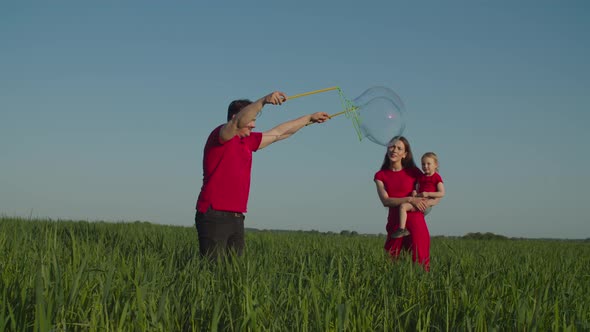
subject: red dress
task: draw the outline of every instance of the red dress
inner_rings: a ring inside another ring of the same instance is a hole
[[[409,236],[393,239],[389,236],[399,228],[399,207],[389,207],[388,221],[386,227],[387,233],[387,237],[384,248],[392,257],[397,258],[400,254],[402,249],[411,251],[413,261],[423,265],[425,270],[429,271],[430,255],[430,237],[423,213],[418,211],[407,213],[407,222],[406,226],[411,234]],[[398,171],[386,170],[380,170],[375,174],[374,179],[382,182],[389,197],[398,198],[409,197],[414,189],[415,183],[423,174],[418,168],[410,168]]]

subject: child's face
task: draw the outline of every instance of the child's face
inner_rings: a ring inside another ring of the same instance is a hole
[[[432,158],[428,157],[424,157],[426,158],[422,158],[421,163],[423,172],[428,176],[433,175],[436,171],[436,169],[438,166],[437,162]]]

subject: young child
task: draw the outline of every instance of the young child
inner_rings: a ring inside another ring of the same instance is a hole
[[[438,173],[438,159],[436,154],[432,152],[427,152],[422,156],[421,161],[422,169],[425,174],[418,179],[418,193],[415,191],[412,192],[412,196],[436,199],[444,197],[445,191],[443,182],[441,177]],[[407,212],[412,211],[416,211],[415,207],[409,203],[404,203],[399,206],[400,220],[400,228],[390,236],[393,238],[398,238],[406,236],[411,234],[406,228]]]

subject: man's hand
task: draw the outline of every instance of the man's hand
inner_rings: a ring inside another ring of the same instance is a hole
[[[322,123],[330,119],[330,117],[328,113],[324,112],[317,112],[310,115],[310,121],[313,123]]]
[[[264,97],[263,105],[269,104],[276,105],[280,105],[285,101],[287,100],[287,97],[285,93],[278,91],[276,91],[271,93]]]

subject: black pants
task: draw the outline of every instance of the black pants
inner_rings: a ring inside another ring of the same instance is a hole
[[[238,213],[220,211],[209,209],[206,213],[197,212],[195,218],[195,223],[198,235],[199,243],[199,249],[202,256],[206,256],[217,257],[228,252],[233,251],[238,255],[242,254],[245,246],[244,233],[244,223],[245,215]]]

